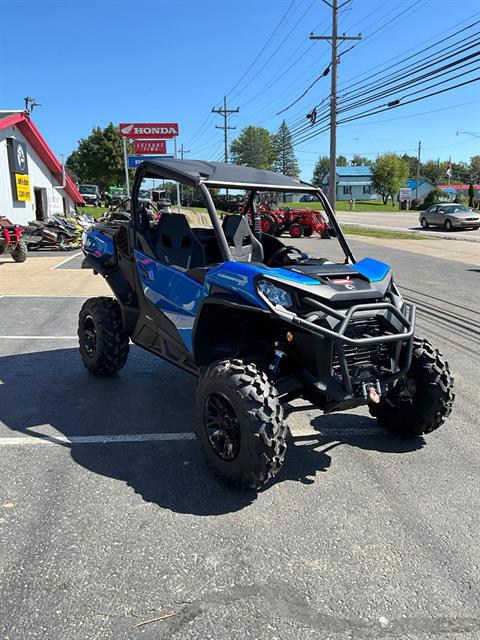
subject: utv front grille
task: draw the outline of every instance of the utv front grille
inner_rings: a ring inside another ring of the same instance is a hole
[[[362,372],[374,369],[378,372],[383,369],[388,370],[391,364],[391,344],[382,343],[371,345],[353,345],[344,343],[343,348],[347,367],[351,376],[357,378]],[[353,318],[348,325],[344,336],[355,339],[391,335],[392,332],[384,321],[382,316],[376,316],[364,318]],[[332,364],[332,372],[340,378],[342,374],[339,354],[335,345],[334,350]]]

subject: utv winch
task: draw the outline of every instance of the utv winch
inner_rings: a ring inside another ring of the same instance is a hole
[[[89,372],[107,377],[125,366],[131,341],[198,377],[194,430],[207,461],[218,475],[237,486],[258,488],[278,472],[285,458],[287,433],[285,415],[291,408],[290,402],[301,398],[327,413],[366,405],[381,426],[401,436],[416,437],[439,428],[451,411],[454,395],[452,378],[447,364],[427,340],[415,337],[415,307],[405,301],[394,282],[389,265],[367,257],[357,261],[324,194],[317,187],[276,173],[221,163],[167,159],[145,161],[137,168],[131,199],[132,220],[93,227],[83,236],[84,265],[105,277],[115,297],[89,298],[81,308],[78,331],[81,357]],[[255,194],[266,191],[311,194],[320,200],[343,257],[340,261],[312,257],[262,230]],[[144,180],[174,180],[201,192],[211,228],[198,223],[200,214],[166,213],[153,221],[137,199]],[[248,199],[242,213],[219,219],[209,189],[245,190]]]

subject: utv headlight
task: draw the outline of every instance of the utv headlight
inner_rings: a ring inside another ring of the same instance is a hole
[[[269,281],[261,279],[257,281],[257,290],[273,305],[279,305],[288,308],[293,306],[292,296],[285,290]]]

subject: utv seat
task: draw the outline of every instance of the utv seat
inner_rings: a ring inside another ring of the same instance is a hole
[[[205,254],[203,246],[193,234],[187,221],[184,215],[180,214],[164,214],[160,219],[155,231],[154,243],[155,253],[158,259],[164,263],[186,269],[205,266]]]
[[[230,215],[225,218],[222,227],[233,258],[238,261],[245,262],[263,262],[263,249],[261,244],[253,234],[246,218],[242,215]]]

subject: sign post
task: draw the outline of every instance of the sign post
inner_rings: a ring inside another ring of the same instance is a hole
[[[178,181],[176,182],[177,202],[177,209],[180,214],[181,205],[180,198],[180,186]],[[177,159],[177,145],[176,141],[177,139],[175,135],[174,140],[174,158]]]
[[[129,173],[128,175],[128,165],[127,150],[126,139],[127,138],[123,137],[123,142],[124,160],[125,170],[126,182],[126,186],[128,198],[130,198]]]

